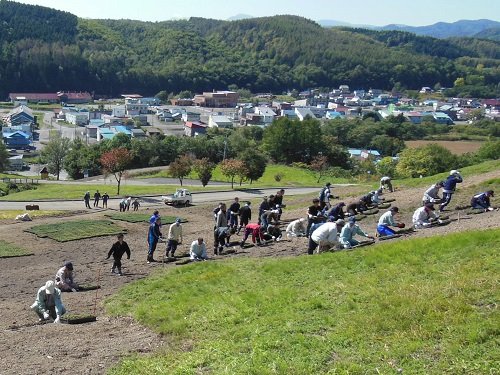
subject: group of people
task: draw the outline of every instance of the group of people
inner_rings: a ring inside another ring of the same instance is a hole
[[[40,322],[52,320],[55,323],[60,323],[60,319],[66,312],[65,306],[63,305],[61,295],[62,292],[77,292],[79,288],[78,284],[75,283],[73,273],[73,266],[72,262],[65,262],[63,266],[57,271],[54,279],[46,281],[44,285],[38,289],[35,302],[30,307],[37,315]]]
[[[101,195],[99,191],[100,190],[96,190],[93,197],[94,197],[93,206],[98,208],[100,200],[102,199],[102,206],[103,208],[107,208],[107,203],[109,199],[109,196],[106,191],[105,193]],[[85,207],[91,209],[90,203],[91,197],[90,193],[88,190],[84,195],[84,197]]]

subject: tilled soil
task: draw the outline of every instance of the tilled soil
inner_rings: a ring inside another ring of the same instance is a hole
[[[134,224],[116,221],[128,231],[125,238],[132,250],[131,260],[122,259],[124,276],[111,275],[112,260],[104,260],[115,238],[111,236],[61,243],[45,238],[40,238],[23,231],[36,224],[49,223],[86,218],[103,218],[103,212],[59,218],[42,218],[26,223],[0,222],[0,238],[30,250],[34,256],[0,259],[1,278],[0,285],[0,375],[13,374],[51,374],[56,373],[89,374],[101,374],[114,365],[124,356],[133,353],[150,353],[161,347],[168,347],[168,338],[162,337],[137,323],[130,317],[111,318],[104,313],[103,300],[117,291],[124,284],[147,276],[152,272],[158,272],[167,267],[181,267],[172,263],[146,263],[147,246],[146,241],[147,223]],[[28,308],[34,301],[37,289],[54,276],[57,270],[67,259],[74,263],[76,282],[102,285],[101,289],[84,292],[63,294],[63,300],[68,312],[82,314],[88,313],[97,315],[97,322],[75,325],[38,324],[36,315]],[[171,216],[179,215],[188,220],[184,225],[184,242],[176,252],[180,255],[187,252],[189,244],[201,235],[206,239],[208,251],[212,257],[212,231],[213,227],[212,204],[178,209],[162,206],[160,210],[161,214]],[[477,215],[469,215],[460,210],[460,219],[445,226],[423,230],[392,241],[425,236],[432,236],[473,229],[498,228],[500,221],[500,211],[495,211]],[[296,238],[272,243],[263,247],[233,248],[237,253],[214,257],[217,262],[229,257],[272,257],[305,255],[307,248],[307,238]],[[402,211],[401,220],[410,226],[413,209],[419,205],[424,188],[397,191],[387,194]],[[285,196],[285,202],[298,209],[286,209],[282,217],[285,223],[305,215],[311,199]],[[376,220],[384,210],[377,214],[366,218],[358,223],[368,234],[375,235]],[[466,186],[499,176],[500,171],[494,171],[462,184]],[[350,201],[348,187],[333,190],[346,202]],[[165,244],[159,244],[155,258],[161,259],[165,248]],[[449,218],[458,218],[458,211],[448,211]],[[252,209],[256,220],[257,201]],[[241,235],[232,237],[235,242],[241,240]],[[377,245],[356,250],[376,249]],[[169,228],[164,225],[165,236]]]

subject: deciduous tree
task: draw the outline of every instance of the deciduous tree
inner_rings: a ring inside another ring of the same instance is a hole
[[[169,174],[173,177],[179,179],[181,187],[183,185],[183,180],[191,171],[193,164],[192,158],[186,155],[184,155],[175,159],[169,166]]]
[[[9,154],[5,146],[1,141],[0,143],[0,172],[5,170],[8,169],[9,164],[8,160],[9,156]]]
[[[70,148],[70,140],[67,138],[63,138],[58,135],[56,137],[52,138],[49,142],[44,148],[41,153],[41,161],[47,164],[48,171],[52,174],[56,175],[58,181],[60,177],[60,172],[62,171],[63,167],[64,160]]]
[[[212,177],[212,173],[215,167],[215,164],[211,162],[208,158],[201,158],[203,159],[198,159],[194,161],[193,166],[193,168],[201,182],[204,188],[208,183]]]
[[[120,190],[121,180],[124,173],[129,167],[132,161],[132,154],[128,149],[124,148],[116,148],[104,153],[103,153],[100,160],[105,174],[113,174],[117,182],[117,195],[120,195]]]
[[[234,180],[236,176],[240,176],[245,175],[246,169],[245,163],[241,160],[233,159],[226,159],[220,163],[220,168],[223,175],[231,180],[231,187],[234,188]]]

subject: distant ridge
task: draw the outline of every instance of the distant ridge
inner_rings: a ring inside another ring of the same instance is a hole
[[[235,21],[239,20],[248,19],[254,18],[254,16],[246,14],[237,14],[233,16],[232,16],[227,19],[229,21]]]

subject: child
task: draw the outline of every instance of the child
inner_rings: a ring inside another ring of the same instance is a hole
[[[111,255],[113,255],[114,261],[113,266],[111,272],[114,273],[117,268],[119,276],[123,276],[121,269],[121,259],[124,253],[127,252],[127,259],[131,259],[130,258],[131,253],[128,244],[124,240],[124,235],[120,233],[117,237],[118,241],[114,243],[109,251],[106,259],[109,259]]]

